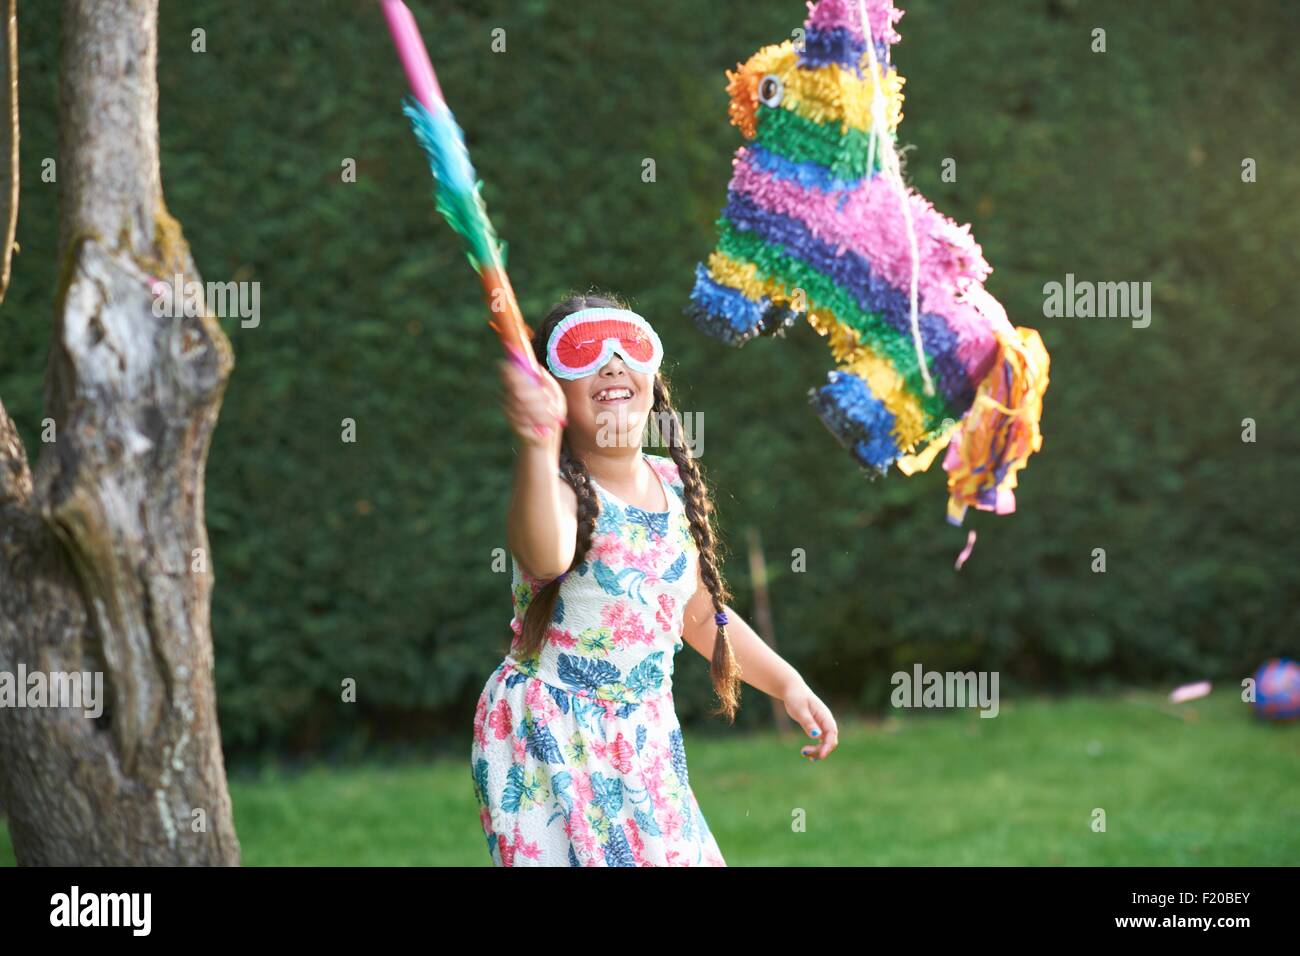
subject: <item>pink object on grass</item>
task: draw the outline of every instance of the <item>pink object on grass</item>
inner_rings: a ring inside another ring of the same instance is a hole
[[[1179,686],[1170,693],[1169,700],[1173,703],[1180,703],[1208,696],[1211,691],[1211,683],[1207,681],[1200,681]]]

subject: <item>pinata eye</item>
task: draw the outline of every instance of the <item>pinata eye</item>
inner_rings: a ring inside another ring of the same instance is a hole
[[[783,93],[783,84],[780,78],[772,73],[763,77],[759,85],[759,98],[762,103],[770,107],[776,107],[780,104]]]

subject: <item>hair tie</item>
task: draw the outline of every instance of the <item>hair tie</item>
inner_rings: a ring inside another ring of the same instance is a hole
[[[722,626],[728,623],[728,618],[726,612],[723,611],[715,613],[715,621],[718,626]]]
[[[554,579],[555,582],[562,582],[567,576],[568,572],[567,570],[561,574]]]

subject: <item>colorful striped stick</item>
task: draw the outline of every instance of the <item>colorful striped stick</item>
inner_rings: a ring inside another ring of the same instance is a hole
[[[411,12],[401,0],[382,0],[382,8],[396,49],[405,71],[411,93],[403,109],[429,162],[437,184],[436,199],[438,211],[465,241],[467,258],[480,277],[486,300],[493,315],[489,322],[516,365],[540,382],[542,373],[531,347],[531,331],[524,321],[505,269],[501,244],[488,217],[480,190],[481,184],[474,169],[461,130],[446,103],[430,59]]]

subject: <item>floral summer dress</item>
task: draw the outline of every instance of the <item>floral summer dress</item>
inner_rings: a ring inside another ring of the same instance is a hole
[[[626,503],[594,483],[601,508],[589,553],[562,581],[546,642],[538,654],[521,660],[514,655],[526,608],[546,581],[530,577],[513,562],[512,650],[491,674],[477,702],[470,767],[482,825],[494,866],[726,866],[690,786],[682,733],[674,708],[671,685],[674,657],[681,648],[684,607],[697,588],[698,552],[684,511],[682,482],[670,458],[645,454],[646,459],[661,478],[669,507],[665,512],[646,511]]]

